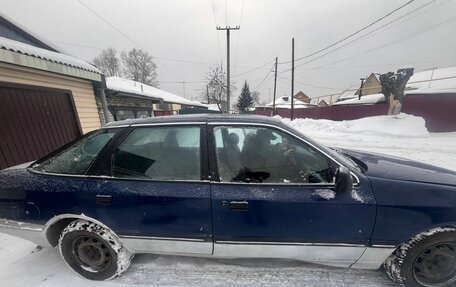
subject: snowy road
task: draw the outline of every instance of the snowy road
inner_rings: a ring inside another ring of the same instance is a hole
[[[222,260],[165,256],[143,255],[137,256],[129,270],[121,277],[108,282],[91,282],[78,277],[63,262],[57,249],[45,249],[39,250],[31,243],[5,235],[0,234],[0,286],[7,286],[211,286],[395,286],[382,270],[370,271],[324,267],[293,261],[271,260]],[[412,117],[404,116],[390,122],[392,117],[345,122],[336,122],[317,120],[298,120],[291,124],[317,140],[329,146],[358,149],[384,153],[418,160],[456,170],[456,133],[429,134],[424,127],[424,123]]]

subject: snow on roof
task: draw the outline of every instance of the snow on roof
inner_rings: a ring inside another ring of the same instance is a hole
[[[34,32],[24,26],[13,20],[9,17],[4,14],[0,12],[0,17],[2,18],[14,26],[15,26],[36,40],[56,51],[61,53],[65,53],[67,52],[60,47],[45,39],[40,35],[38,35]]]
[[[219,111],[220,111],[220,110],[217,104],[206,104],[206,105],[208,108],[208,110]]]
[[[106,80],[106,84],[108,89],[122,92],[155,98],[159,99],[160,97],[165,102],[193,106],[204,107],[206,108],[207,106],[197,101],[192,101],[166,91],[144,84],[131,80],[119,77],[107,77]]]
[[[444,93],[456,93],[456,67],[451,67],[449,68],[433,69],[420,72],[414,74],[409,80],[406,86],[405,93],[408,94],[421,94]]]
[[[358,96],[354,94],[358,91],[354,90],[346,90],[348,91],[344,91],[338,98],[338,101],[341,101],[349,99],[357,98]]]
[[[102,73],[94,66],[78,58],[61,53],[55,52],[48,50],[40,48],[27,44],[2,37],[0,37],[0,49],[6,50],[26,55],[48,61],[92,72],[100,74]]]
[[[288,96],[284,96],[277,99],[276,98],[275,104],[276,108],[286,108],[290,109],[291,107],[291,102],[289,97]],[[299,100],[295,99],[294,100],[294,108],[307,108],[314,107],[317,106],[313,104],[309,104]],[[271,102],[267,104],[266,107],[271,107],[273,106],[273,102]]]
[[[362,96],[359,100],[358,97],[350,99],[334,103],[332,104],[335,105],[355,105],[370,104],[374,104],[385,101],[385,96],[381,93],[377,94],[374,94]]]

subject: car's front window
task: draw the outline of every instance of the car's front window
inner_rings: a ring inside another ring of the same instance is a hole
[[[84,137],[75,143],[54,156],[37,163],[32,166],[32,169],[37,171],[49,173],[81,175],[85,174],[88,169],[95,160],[101,151],[107,144],[115,134],[115,130],[102,130],[104,131],[99,131]]]
[[[162,180],[200,180],[201,176],[200,163],[200,128],[195,126],[170,126],[168,127],[144,127],[133,130],[117,149],[114,153],[112,159],[112,176],[123,178],[136,178]]]
[[[261,127],[225,126],[214,128],[217,163],[220,181],[225,182],[277,183],[332,183],[332,175],[328,160],[320,153],[311,147],[300,142],[294,138],[284,133],[273,129]]]

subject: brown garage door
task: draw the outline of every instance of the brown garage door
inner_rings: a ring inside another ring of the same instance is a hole
[[[70,94],[64,92],[0,86],[0,169],[26,162],[38,159],[80,136],[81,133]]]

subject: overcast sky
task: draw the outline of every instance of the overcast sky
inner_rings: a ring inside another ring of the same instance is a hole
[[[382,17],[410,0],[230,0],[80,0],[115,27],[110,26],[77,0],[44,0],[36,1],[14,0],[0,0],[0,5],[2,13],[75,56],[90,61],[104,48],[113,47],[120,51],[137,47],[147,50],[157,61],[160,88],[184,96],[184,86],[181,82],[185,81],[185,98],[197,99],[204,86],[203,82],[210,66],[222,62],[226,65],[226,31],[216,31],[215,26],[241,26],[240,31],[231,31],[232,79],[238,88],[232,95],[236,99],[245,80],[249,83],[251,90],[257,89],[265,101],[272,100],[273,78],[270,72],[275,56],[279,57],[279,63],[291,60],[291,39],[295,37],[295,58],[306,56],[343,38]],[[353,40],[414,10],[418,10],[357,41],[307,64],[303,64],[313,57],[296,62],[295,79],[295,92],[300,90],[312,97],[335,93],[359,86],[359,79],[372,73],[382,73],[410,65],[417,71],[429,68],[456,66],[456,0],[416,0],[404,8],[394,13],[374,26],[349,39]],[[290,95],[291,63],[279,65],[277,96]],[[346,41],[333,48],[338,47],[350,41]]]

